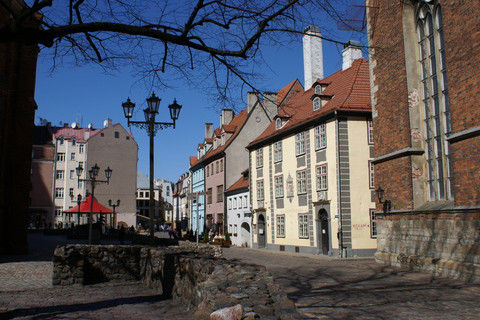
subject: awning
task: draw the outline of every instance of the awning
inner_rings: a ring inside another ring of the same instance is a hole
[[[64,211],[62,212],[67,213],[90,213],[91,201],[92,198],[90,194],[84,201],[80,203],[80,209],[78,205],[74,207]],[[113,213],[113,211],[106,207],[102,205],[95,199],[93,199],[93,208],[92,213]]]

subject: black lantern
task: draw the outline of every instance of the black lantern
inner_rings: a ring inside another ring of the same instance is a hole
[[[177,103],[176,99],[174,99],[174,102],[168,106],[168,107],[170,111],[170,115],[172,120],[176,121],[179,117],[179,116],[182,106]]]
[[[128,119],[130,119],[133,115],[133,111],[135,107],[135,104],[130,101],[130,97],[129,99],[128,97],[127,102],[122,103],[122,106],[124,110],[125,117]]]

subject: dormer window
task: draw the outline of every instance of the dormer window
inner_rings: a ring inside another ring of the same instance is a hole
[[[277,118],[276,121],[276,128],[277,130],[281,128],[282,126],[282,120],[281,118]]]
[[[315,89],[315,94],[322,94],[322,89],[321,85],[316,85],[314,91]]]
[[[321,107],[321,102],[320,97],[315,97],[313,100],[313,111],[316,111],[320,109]],[[317,86],[316,89],[320,87],[321,86]]]

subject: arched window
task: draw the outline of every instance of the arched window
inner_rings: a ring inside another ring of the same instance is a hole
[[[321,105],[320,97],[315,97],[313,100],[313,111],[316,111],[320,109]]]
[[[428,197],[429,201],[452,199],[452,191],[451,162],[448,142],[444,139],[451,132],[447,79],[447,73],[445,61],[441,8],[437,0],[423,0],[417,1],[416,12],[419,58],[419,73],[421,84],[420,98],[422,110],[424,149],[425,147],[426,175]]]

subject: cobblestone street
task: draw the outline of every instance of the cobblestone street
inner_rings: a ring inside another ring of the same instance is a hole
[[[370,259],[338,259],[319,256],[280,252],[272,253],[267,251],[242,248],[224,248],[224,257],[228,259],[236,259],[249,264],[263,264],[272,274],[276,283],[283,288],[305,319],[477,319],[480,312],[479,285],[467,285],[453,281],[444,280],[444,285],[427,282],[429,276],[424,274],[408,273],[403,276],[393,275],[375,270],[379,266]],[[138,282],[116,283],[105,283],[80,287],[52,287],[51,282],[53,264],[48,259],[51,255],[56,244],[64,244],[68,241],[61,237],[36,235],[31,235],[31,253],[25,256],[7,257],[0,257],[0,319],[177,319],[193,319],[192,313],[165,299],[157,293]]]
[[[372,270],[370,266],[375,265],[372,259],[347,259],[325,258],[318,256],[281,253],[269,253],[265,251],[239,248],[224,249],[224,257],[231,259],[239,259],[247,263],[263,264],[273,275],[275,282],[283,288],[305,319],[451,319],[478,319],[480,312],[480,303],[479,287],[465,285],[465,290],[470,288],[478,293],[475,293],[423,281],[424,275],[412,273],[406,276],[393,275]],[[453,280],[445,283],[455,283]]]

